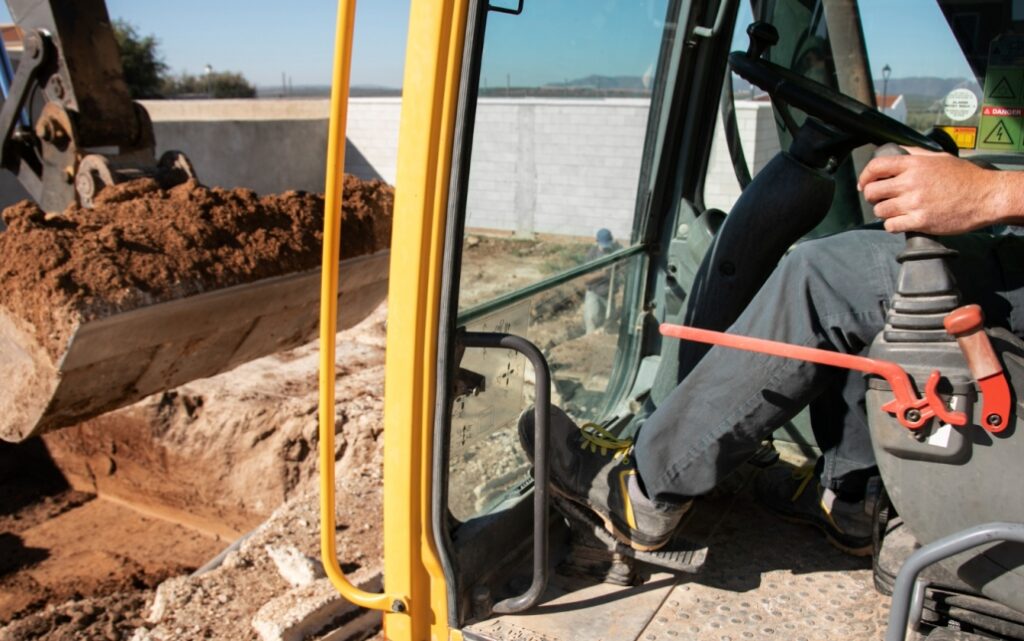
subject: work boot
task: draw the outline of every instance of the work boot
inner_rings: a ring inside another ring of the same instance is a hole
[[[811,525],[821,530],[832,545],[843,552],[856,556],[868,556],[872,554],[872,515],[864,500],[852,502],[841,499],[832,489],[823,488],[818,481],[814,466],[796,467],[783,462],[762,471],[755,482],[755,494],[763,505],[787,521]]]
[[[590,423],[580,427],[559,408],[552,406],[550,428],[550,487],[553,492],[590,510],[602,520],[606,529],[622,542],[641,552],[656,550],[667,543],[691,502],[674,504],[651,501],[642,491],[633,458],[633,442],[629,439],[618,439],[598,425]],[[534,417],[532,408],[519,419],[519,435],[524,451],[533,461]]]

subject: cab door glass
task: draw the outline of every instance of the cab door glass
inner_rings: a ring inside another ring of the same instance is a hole
[[[667,0],[525,0],[520,16],[490,11],[487,21],[479,82],[466,211],[464,251],[467,256],[485,255],[491,261],[484,269],[463,270],[458,308],[464,310],[631,244],[635,203],[653,82],[665,19]]]
[[[471,147],[458,294],[458,325],[469,332],[503,332],[525,337],[542,351],[552,372],[552,402],[581,422],[603,419],[624,391],[639,338],[640,296],[647,260],[634,238],[638,186],[659,55],[666,32],[675,32],[666,22],[669,0],[524,0],[521,15],[492,11],[487,14]],[[530,487],[529,463],[518,444],[516,421],[535,399],[536,374],[522,356],[492,348],[464,350],[459,369],[473,391],[454,398],[450,417],[448,507],[459,522],[499,509]],[[502,8],[513,8],[519,3],[502,1]]]
[[[983,153],[1017,153],[1024,148],[1024,124],[1018,116],[1009,120],[983,116],[986,105],[993,114],[1002,106],[1011,110],[1024,108],[1024,72],[1018,88],[1013,85],[1017,72],[991,76],[988,87],[985,74],[997,35],[1008,49],[1024,50],[1017,32],[1024,33],[1024,2],[967,3],[941,0],[862,0],[856,3],[832,3],[819,0],[777,0],[762,3],[761,13],[755,15],[748,1],[741,2],[731,50],[746,50],[749,41],[745,29],[755,19],[768,19],[779,32],[779,42],[767,54],[772,61],[834,89],[854,95],[845,76],[850,74],[850,53],[839,52],[830,34],[829,19],[846,29],[847,16],[827,15],[830,6],[847,5],[856,9],[850,15],[858,16],[875,109],[923,133],[935,127],[946,131],[958,145],[961,156]],[[790,141],[765,92],[730,72],[738,137],[749,173],[753,176]],[[705,206],[729,211],[742,190],[726,140],[726,123],[718,118],[704,190]],[[830,213],[831,231],[862,222],[853,214],[837,222],[838,212]],[[840,197],[853,195],[852,181],[868,154],[840,178],[850,184]],[[799,123],[803,115],[794,111]],[[995,87],[1006,78],[1001,90]]]

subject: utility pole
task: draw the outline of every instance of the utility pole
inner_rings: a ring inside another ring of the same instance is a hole
[[[891,74],[891,67],[887,64],[882,68],[883,82],[883,93],[882,91],[883,100],[880,111],[884,112],[886,108],[886,102],[888,98],[887,86],[889,78]]]

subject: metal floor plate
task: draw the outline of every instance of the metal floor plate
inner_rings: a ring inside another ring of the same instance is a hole
[[[783,522],[742,496],[737,498],[717,522],[710,538],[707,562],[701,572],[690,581],[677,584],[639,639],[646,641],[689,639],[696,641],[736,641],[777,638],[795,641],[825,639],[836,641],[884,638],[890,600],[873,589],[869,559],[855,559],[832,548],[813,528]],[[713,510],[716,502],[702,503],[698,509]],[[715,515],[694,514],[695,519],[704,518]]]
[[[859,641],[884,638],[890,600],[874,591],[869,558],[854,558],[833,549],[819,532],[809,527],[783,522],[756,504],[750,496],[748,479],[735,479],[733,488],[698,502],[681,527],[689,539],[707,544],[707,562],[697,575],[655,575],[647,585],[631,589],[593,585],[577,591],[561,591],[556,601],[547,600],[526,614],[513,617],[499,617],[465,628],[466,638],[559,641],[579,640],[664,641],[683,639],[698,641],[744,641],[752,639]],[[558,583],[571,586],[560,577]]]

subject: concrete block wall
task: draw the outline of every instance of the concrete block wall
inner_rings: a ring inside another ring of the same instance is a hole
[[[649,102],[643,99],[592,100],[482,99],[478,106],[467,206],[467,227],[512,231],[520,235],[546,232],[590,237],[601,227],[609,228],[616,237],[628,237],[631,229]]]
[[[650,101],[640,99],[576,100],[528,99],[482,99],[478,109],[468,201],[468,226],[521,234],[546,233],[591,236],[601,227],[608,227],[619,239],[629,237]],[[145,101],[152,118],[160,151],[178,149],[190,156],[203,183],[228,188],[247,187],[264,194],[294,189],[323,192],[329,108],[328,99],[296,100]],[[353,98],[349,102],[346,171],[364,178],[379,178],[395,184],[401,98]],[[760,169],[779,148],[769,104],[739,100],[737,104],[738,125],[752,173]],[[719,125],[712,153],[712,166],[706,188],[706,203],[728,210],[739,192]],[[0,171],[0,206],[27,196],[12,176]]]
[[[769,103],[758,101],[736,100],[737,127],[749,170],[752,177],[763,168],[780,149],[773,113]],[[728,213],[741,192],[730,158],[720,114],[716,124],[704,194],[706,206],[720,209]]]

